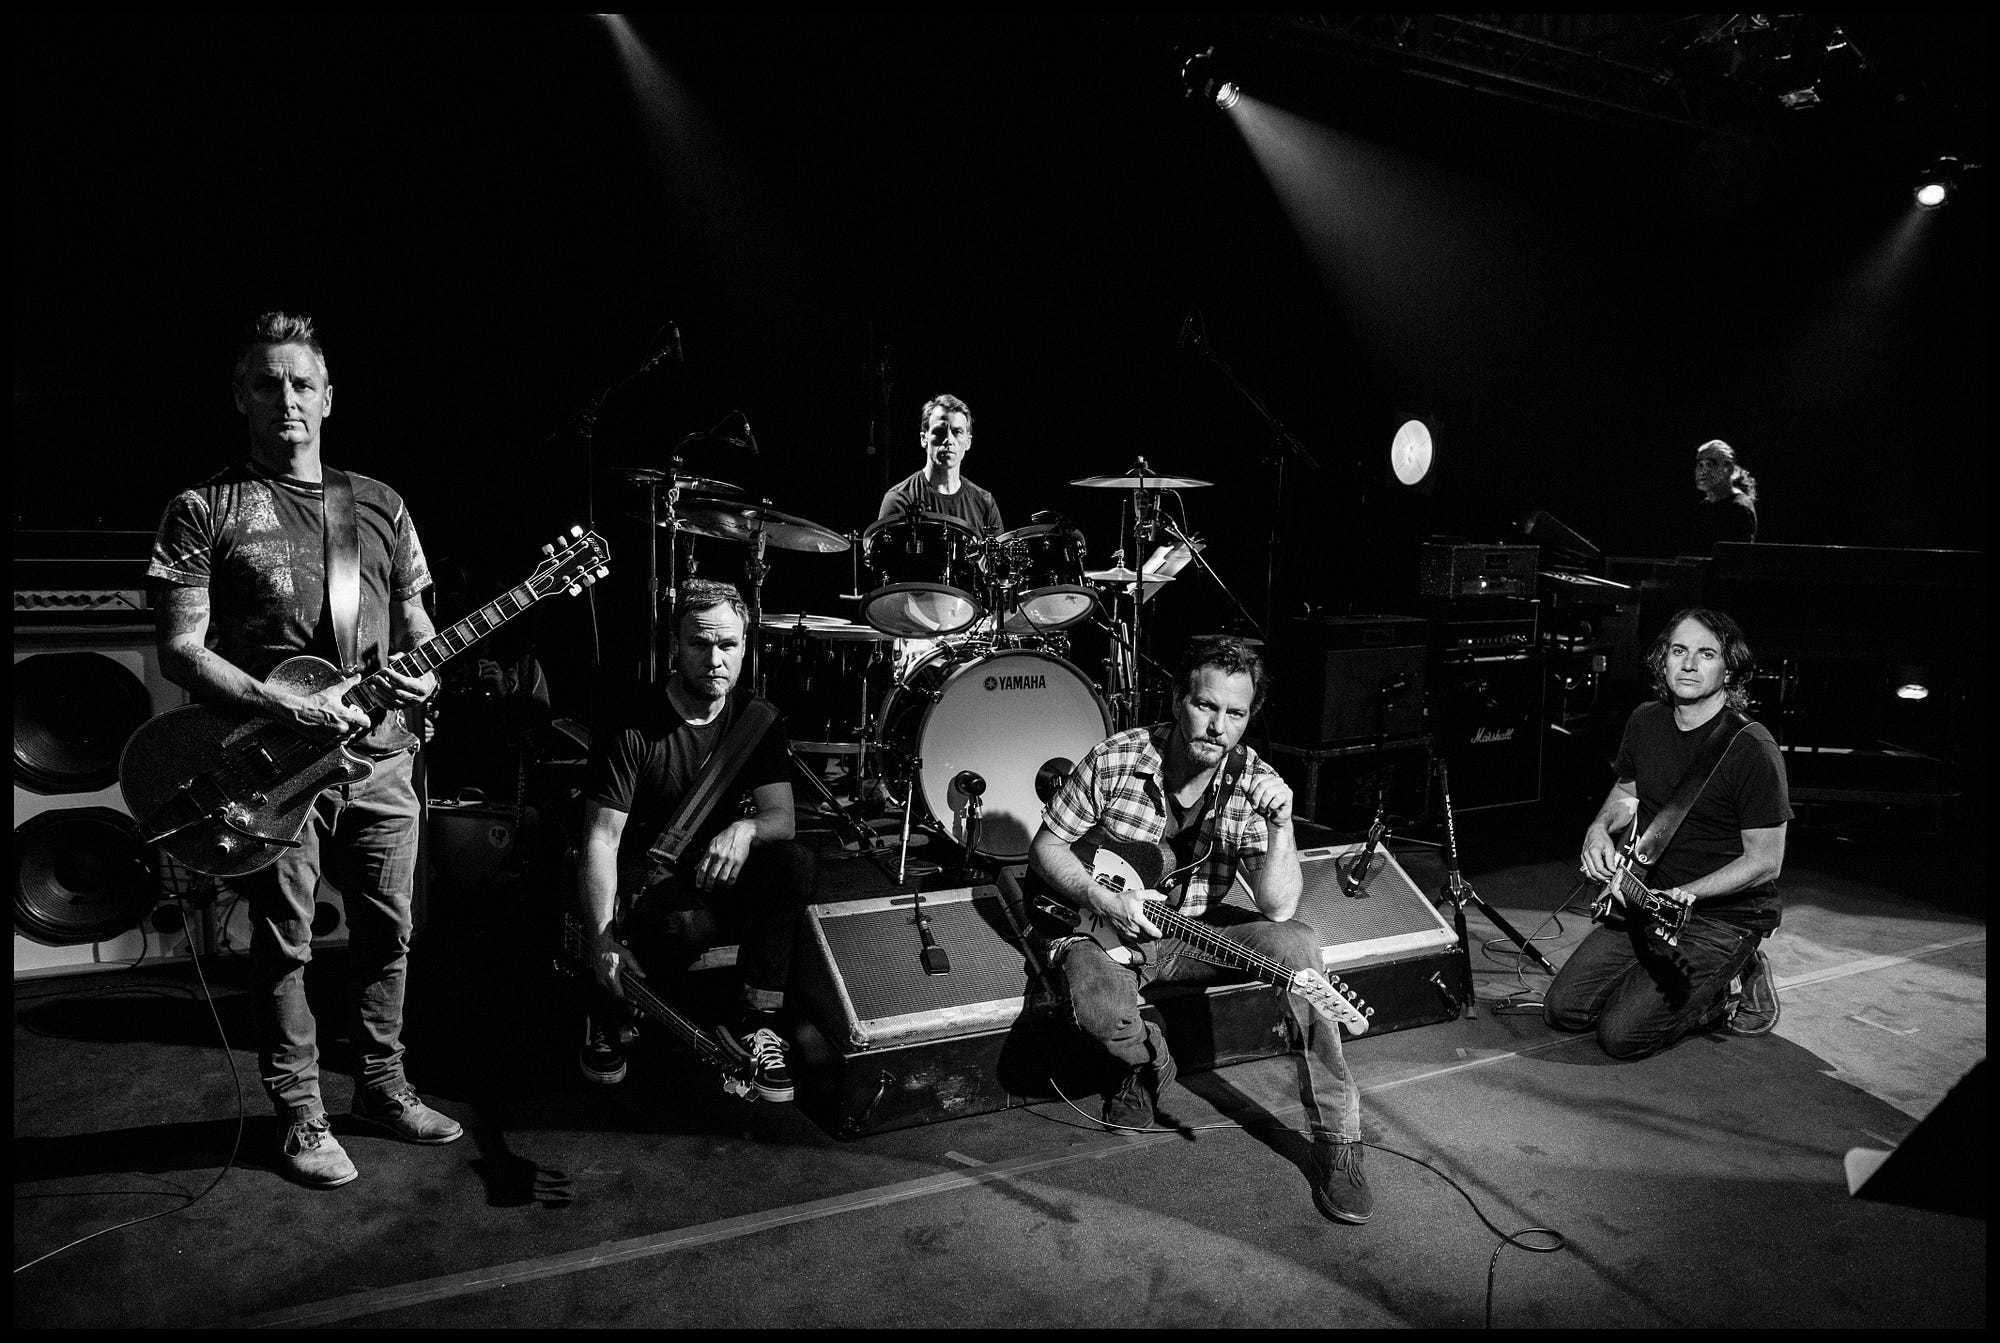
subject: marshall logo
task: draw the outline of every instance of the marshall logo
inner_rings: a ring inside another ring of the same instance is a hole
[[[1471,739],[1471,744],[1504,742],[1512,739],[1516,731],[1515,727],[1510,726],[1502,729],[1491,729],[1484,727],[1477,728]]]
[[[1031,675],[997,676],[990,675],[985,678],[983,683],[985,691],[992,692],[998,690],[1046,689],[1046,676],[1041,674]]]

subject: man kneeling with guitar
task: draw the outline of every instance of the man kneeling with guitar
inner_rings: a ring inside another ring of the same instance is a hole
[[[1338,995],[1325,992],[1318,933],[1295,915],[1303,887],[1288,784],[1240,740],[1266,689],[1266,674],[1259,654],[1238,638],[1207,637],[1191,643],[1178,670],[1170,722],[1118,732],[1086,753],[1051,801],[1030,853],[1033,871],[1082,921],[1117,935],[1061,937],[1051,944],[1077,1028],[1125,1070],[1103,1107],[1104,1122],[1115,1127],[1147,1128],[1176,1068],[1160,1029],[1142,1016],[1140,990],[1153,980],[1196,983],[1238,978],[1246,961],[1291,989],[1286,1000],[1301,1048],[1301,1095],[1312,1132],[1314,1203],[1330,1219],[1359,1224],[1369,1220],[1373,1202],[1361,1168],[1359,1097],[1341,1050]],[[1254,910],[1223,904],[1234,882],[1248,890]],[[1127,858],[1140,873],[1136,881],[1106,859],[1111,852]],[[1164,937],[1160,920],[1181,931]]]
[[[1647,655],[1657,701],[1640,706],[1629,718],[1615,763],[1617,780],[1586,833],[1580,857],[1584,876],[1604,885],[1592,913],[1603,922],[1580,942],[1544,993],[1544,1020],[1558,1031],[1596,1031],[1599,1044],[1613,1058],[1632,1061],[1657,1053],[1689,1034],[1719,1028],[1743,1035],[1765,1035],[1777,1024],[1778,1001],[1761,941],[1778,926],[1782,906],[1775,880],[1782,868],[1791,813],[1783,759],[1768,729],[1743,715],[1755,660],[1738,624],[1724,612],[1691,607],[1672,618]]]
[[[739,1020],[709,1041],[693,1041],[698,1052],[744,1080],[765,1101],[790,1101],[795,1096],[776,1016],[783,1003],[795,927],[813,891],[811,853],[795,842],[795,811],[781,722],[767,702],[734,695],[746,648],[748,609],[733,585],[697,579],[684,584],[672,652],[672,674],[663,688],[649,688],[635,711],[595,732],[584,792],[585,834],[578,870],[583,941],[596,983],[618,1003],[600,1003],[591,1012],[578,1067],[589,1081],[614,1085],[627,1075],[622,1032],[632,1001],[656,1003],[671,1031],[679,1022],[653,995],[627,994],[625,976],[668,978],[729,932],[737,936],[742,984]],[[740,816],[733,804],[746,791],[753,800],[754,814]]]

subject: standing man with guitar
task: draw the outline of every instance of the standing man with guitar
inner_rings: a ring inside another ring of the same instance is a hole
[[[795,807],[781,722],[766,701],[734,696],[746,649],[748,610],[736,587],[696,578],[684,584],[672,648],[672,675],[628,714],[596,731],[584,791],[584,838],[577,875],[584,936],[596,984],[623,1008],[626,976],[669,978],[729,930],[739,938],[740,1010],[733,1027],[715,1032],[716,1041],[761,1100],[792,1101],[786,1043],[777,1028],[796,929],[812,894],[813,856],[795,840]],[[600,1002],[589,1015],[578,1067],[591,1082],[614,1085],[626,1076],[622,1011]],[[734,803],[745,792],[752,798],[752,814],[741,814]]]
[[[411,770],[416,743],[403,713],[434,693],[435,675],[407,676],[382,666],[390,654],[414,648],[433,634],[420,594],[432,581],[409,513],[398,493],[376,480],[323,466],[320,433],[332,406],[328,365],[309,319],[273,312],[252,321],[236,358],[233,396],[248,428],[249,457],[174,498],[163,514],[148,573],[162,585],[157,634],[163,672],[201,701],[288,725],[303,736],[326,741],[352,737],[349,748],[374,763],[366,778],[325,786],[313,803],[311,821],[271,864],[228,879],[251,909],[251,968],[262,1080],[285,1130],[279,1146],[282,1169],[303,1184],[327,1189],[351,1182],[359,1173],[331,1132],[320,1088],[315,1021],[305,990],[315,892],[323,868],[344,895],[350,928],[348,1001],[359,1068],[353,1116],[410,1142],[441,1145],[461,1137],[461,1125],[425,1105],[405,1080],[401,1034],[421,814]],[[309,694],[267,678],[277,665],[298,653],[316,655],[341,668],[381,668],[352,696],[347,681]]]
[[[1768,960],[1758,946],[1779,924],[1782,904],[1775,881],[1782,868],[1790,809],[1783,759],[1769,731],[1743,714],[1756,663],[1739,625],[1723,612],[1693,607],[1674,616],[1646,658],[1658,699],[1633,711],[1615,761],[1617,780],[1584,837],[1580,862],[1586,878],[1605,885],[1595,912],[1605,920],[1581,941],[1545,991],[1544,1018],[1555,1030],[1596,1031],[1599,1045],[1613,1058],[1632,1061],[1660,1052],[1689,1034],[1720,1027],[1741,1035],[1765,1035],[1777,1024],[1779,1006]]]
[[[1051,944],[1077,1028],[1125,1070],[1103,1107],[1104,1122],[1115,1127],[1148,1128],[1176,1069],[1161,1031],[1142,1017],[1140,991],[1151,981],[1206,982],[1235,978],[1238,959],[1202,949],[1203,942],[1228,943],[1305,989],[1324,989],[1318,933],[1295,917],[1304,882],[1292,826],[1292,792],[1282,778],[1240,739],[1263,696],[1267,678],[1259,655],[1240,639],[1208,636],[1191,642],[1177,674],[1171,721],[1118,732],[1086,753],[1051,801],[1030,853],[1034,873],[1086,921],[1116,929],[1122,957],[1091,936],[1062,937]],[[1286,998],[1301,1056],[1300,1092],[1312,1133],[1314,1203],[1327,1218],[1359,1225],[1372,1216],[1372,1197],[1362,1172],[1359,1093],[1346,1066],[1336,1020],[1295,992]],[[1139,882],[1108,879],[1100,849],[1132,855]],[[1197,926],[1167,938],[1146,906],[1149,899],[1166,902],[1162,916]],[[1223,903],[1236,883],[1248,892],[1253,909]]]

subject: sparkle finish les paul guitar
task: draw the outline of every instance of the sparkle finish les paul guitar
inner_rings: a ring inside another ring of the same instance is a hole
[[[155,845],[194,871],[225,878],[261,870],[298,843],[316,797],[327,786],[359,783],[372,773],[373,764],[350,746],[369,729],[358,729],[340,738],[312,738],[283,723],[223,706],[196,704],[170,710],[147,721],[129,740],[120,759],[120,788],[144,844]],[[425,675],[546,598],[565,591],[575,594],[608,572],[608,549],[601,537],[574,528],[559,544],[543,548],[547,557],[528,579],[416,648],[390,657],[386,668],[410,677]],[[302,655],[282,661],[265,680],[304,697],[337,688],[343,703],[369,713],[372,725],[388,713],[387,702],[373,694],[372,677],[346,673],[320,658]]]

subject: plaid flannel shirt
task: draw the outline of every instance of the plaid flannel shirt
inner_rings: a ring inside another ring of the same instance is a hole
[[[1118,840],[1156,844],[1166,837],[1169,808],[1163,784],[1163,753],[1172,725],[1160,724],[1118,732],[1085,753],[1047,808],[1044,819],[1053,833],[1072,845],[1097,825]],[[1239,784],[1205,819],[1193,852],[1208,854],[1185,879],[1181,913],[1197,918],[1212,904],[1221,904],[1239,871],[1246,879],[1262,868],[1269,845],[1268,824],[1250,808],[1244,787]],[[1243,781],[1275,771],[1247,745]]]

